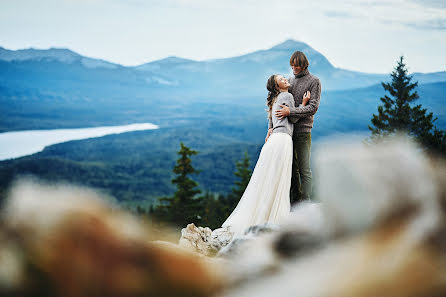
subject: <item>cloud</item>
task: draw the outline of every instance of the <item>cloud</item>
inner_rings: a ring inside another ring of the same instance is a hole
[[[401,29],[408,28],[429,31],[440,31],[446,29],[446,2],[443,0],[412,0],[408,1],[394,0],[388,0],[384,1],[377,0],[366,3],[361,1],[355,6],[363,8],[357,11],[357,16],[366,20],[367,19],[376,23],[395,28],[399,27]],[[352,7],[349,12],[353,11]]]
[[[324,10],[324,15],[328,17],[335,18],[352,18],[356,16],[351,13],[344,11],[330,10],[326,10],[325,12]]]
[[[72,0],[44,0],[40,1],[18,0],[12,1],[0,0],[0,35],[0,45],[12,49],[28,47],[46,48],[55,46],[70,48],[83,55],[102,59],[125,65],[137,65],[173,55],[196,60],[212,59],[242,55],[256,50],[269,48],[287,39],[302,40],[325,55],[338,67],[371,72],[389,72],[396,56],[400,55],[403,50],[414,70],[421,72],[437,71],[439,62],[444,60],[446,41],[443,37],[445,31],[446,5],[445,0],[301,0],[297,6],[295,0],[283,0],[272,4],[270,0]],[[363,59],[365,54],[378,55],[380,59]],[[419,51],[426,53],[424,57],[419,55]],[[376,45],[386,43],[385,47]]]
[[[446,2],[443,0],[411,0],[411,1],[421,5],[424,6],[435,8],[446,8]]]
[[[436,18],[438,19],[433,19],[420,22],[412,22],[404,24],[406,25],[406,26],[420,29],[437,30],[446,30],[446,18]]]

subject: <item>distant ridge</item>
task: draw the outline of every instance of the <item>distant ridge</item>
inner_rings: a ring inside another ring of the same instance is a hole
[[[251,125],[249,129],[263,135],[264,116],[264,104],[266,93],[265,83],[269,75],[277,73],[292,77],[289,59],[294,50],[302,50],[309,58],[311,74],[318,76],[322,85],[322,97],[318,124],[321,135],[328,135],[332,131],[349,131],[367,128],[371,114],[375,112],[380,98],[385,92],[380,83],[389,81],[390,74],[377,74],[352,71],[336,67],[321,53],[304,42],[289,39],[272,47],[229,58],[199,61],[173,56],[134,67],[128,67],[82,56],[72,50],[60,48],[19,50],[15,51],[0,48],[0,98],[2,109],[0,120],[0,132],[19,130],[118,125],[136,122],[151,122],[163,127],[170,125],[200,124],[207,119],[216,123],[229,125],[226,129],[232,133],[242,133],[236,119],[236,114]],[[433,73],[413,73],[413,78],[419,83],[420,103],[439,117],[438,124],[443,126],[446,113],[444,101],[446,92],[446,71]]]
[[[0,46],[0,60],[9,62],[14,61],[24,61],[31,60],[35,61],[46,60],[55,60],[64,63],[71,63],[79,61],[87,68],[117,68],[119,65],[105,61],[100,59],[96,59],[85,57],[69,49],[63,48],[37,49],[31,48],[27,49],[15,50],[8,50]]]
[[[212,90],[233,91],[230,86],[235,86],[241,81],[250,81],[239,90],[247,94],[259,93],[263,88],[266,77],[274,73],[280,73],[288,76],[292,74],[289,64],[289,58],[294,51],[299,50],[306,54],[310,62],[309,72],[318,76],[321,80],[324,90],[337,90],[361,88],[373,85],[389,79],[389,74],[378,74],[347,70],[336,67],[322,54],[304,42],[289,39],[268,49],[255,51],[247,54],[233,57],[200,61],[171,56],[137,66],[127,67],[101,60],[85,57],[69,49],[64,48],[36,49],[32,48],[19,50],[10,50],[0,47],[0,61],[25,63],[29,61],[34,63],[21,67],[19,71],[25,73],[32,79],[37,72],[31,68],[50,61],[57,61],[65,65],[58,66],[62,72],[71,73],[75,72],[70,65],[79,65],[79,63],[87,69],[100,69],[117,70],[118,72],[99,73],[108,81],[114,80],[122,76],[121,72],[127,73],[130,77],[134,76],[133,81],[144,82],[152,88],[174,88],[179,91],[186,89],[190,92],[196,91],[201,95],[207,93],[202,86]],[[430,83],[442,81],[446,81],[446,71],[431,73],[414,73],[414,79],[422,83]],[[22,76],[18,72],[17,77]],[[94,76],[101,80],[96,74]],[[55,76],[55,80],[60,78]]]
[[[52,58],[56,59],[63,62],[71,62],[80,58],[80,55],[68,49],[62,48],[38,49],[31,48],[27,49],[23,49],[14,51],[12,50],[8,50],[0,46],[0,59],[7,61],[20,61],[33,59]]]

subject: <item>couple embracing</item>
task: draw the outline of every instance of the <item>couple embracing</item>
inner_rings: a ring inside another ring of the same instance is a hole
[[[312,188],[312,175],[310,167],[311,135],[314,116],[319,107],[321,88],[320,80],[308,71],[309,62],[304,53],[297,51],[292,54],[290,61],[294,76],[288,80],[280,74],[272,75],[267,82],[268,95],[267,99],[269,126],[266,138],[249,183],[237,206],[223,224],[222,228],[227,228],[234,236],[240,235],[250,226],[267,223],[280,224],[289,216],[291,203],[302,201],[310,199]]]

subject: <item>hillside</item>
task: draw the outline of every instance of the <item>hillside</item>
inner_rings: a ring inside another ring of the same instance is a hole
[[[228,193],[234,184],[235,163],[242,158],[244,151],[248,151],[253,166],[258,156],[266,131],[266,118],[262,103],[258,101],[258,105],[246,110],[241,107],[217,111],[217,107],[200,118],[191,119],[186,123],[157,130],[133,132],[91,139],[62,143],[48,147],[41,153],[13,160],[0,162],[0,192],[5,191],[16,176],[31,174],[50,181],[67,181],[71,183],[91,186],[117,198],[122,204],[131,205],[139,204],[148,205],[155,202],[157,197],[173,194],[174,189],[171,183],[173,166],[177,157],[176,153],[182,140],[189,147],[200,151],[193,159],[193,165],[202,172],[193,177],[200,185],[202,189],[217,193]],[[368,134],[367,126],[370,122],[371,114],[376,112],[379,98],[383,94],[381,86],[376,85],[365,89],[325,92],[316,118],[313,133],[313,149],[317,149],[319,138],[336,133],[351,133]],[[420,85],[419,91],[421,98],[419,102],[438,115],[437,126],[446,127],[446,114],[439,104],[445,104],[445,98],[437,96],[446,90],[446,82]]]
[[[32,175],[51,182],[62,181],[93,187],[115,197],[123,204],[131,205],[138,204],[147,205],[152,203],[159,197],[172,194],[174,189],[171,183],[173,176],[172,169],[177,158],[176,152],[179,148],[180,141],[194,149],[198,150],[199,154],[193,158],[193,165],[202,172],[193,178],[199,182],[202,189],[217,193],[228,193],[235,182],[235,163],[242,158],[244,151],[248,152],[252,160],[256,160],[261,146],[242,141],[227,135],[231,127],[210,133],[211,126],[205,127],[166,128],[157,130],[133,132],[79,141],[73,141],[48,147],[42,152],[31,156],[0,162],[0,192],[5,191],[16,177],[27,175]]]

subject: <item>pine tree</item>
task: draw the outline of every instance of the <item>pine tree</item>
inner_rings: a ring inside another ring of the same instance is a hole
[[[217,194],[213,194],[207,191],[201,200],[203,204],[202,210],[203,216],[202,222],[203,226],[206,226],[213,229],[219,228],[227,217],[228,216],[225,211],[224,198],[226,198]]]
[[[200,173],[192,166],[190,157],[197,154],[198,152],[187,147],[182,142],[180,143],[181,149],[177,152],[179,157],[173,170],[176,176],[171,182],[176,185],[177,189],[172,197],[168,197],[160,198],[160,204],[155,211],[156,216],[176,225],[185,227],[189,223],[195,223],[197,226],[201,220],[200,214],[201,206],[200,200],[195,196],[201,192],[198,188],[198,184],[188,176],[192,174]]]
[[[243,194],[250,180],[252,172],[249,168],[250,164],[250,160],[247,151],[245,151],[244,156],[242,160],[236,162],[236,169],[235,176],[239,178],[239,180],[235,181],[236,188],[232,188],[232,192],[237,196],[240,198]]]
[[[143,216],[147,214],[143,207],[142,208],[139,204],[136,209],[136,212],[138,216]]]
[[[434,127],[434,123],[437,118],[433,119],[433,112],[427,113],[427,109],[422,108],[421,104],[413,106],[413,102],[419,98],[418,92],[414,89],[418,86],[418,82],[411,83],[412,76],[409,76],[402,55],[391,75],[392,79],[392,83],[382,83],[384,90],[388,92],[391,96],[386,95],[380,99],[383,104],[378,106],[378,114],[373,114],[371,121],[373,126],[368,125],[372,135],[368,141],[375,143],[382,140],[385,136],[392,136],[398,133],[404,133],[412,137],[427,149],[438,153],[445,154],[446,142],[446,132]]]
[[[232,192],[227,196],[228,204],[228,212],[231,213],[238,203],[244,192],[250,180],[252,172],[249,167],[250,167],[250,159],[248,153],[245,151],[243,158],[239,161],[236,162],[236,170],[234,174],[239,179],[235,181],[235,187],[232,188]]]

